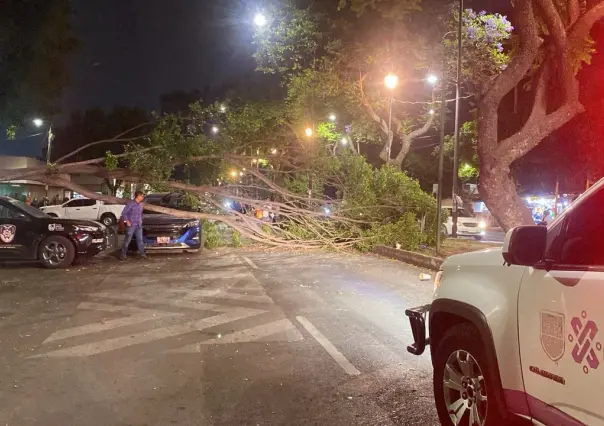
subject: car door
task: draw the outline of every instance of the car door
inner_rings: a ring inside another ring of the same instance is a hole
[[[604,425],[604,405],[601,398],[604,393],[604,220],[601,209],[604,204],[604,189],[600,186],[568,211],[564,217],[548,228],[548,243],[543,264],[535,268],[527,267],[524,273],[519,296],[518,313],[518,324],[522,369],[529,408],[533,418],[544,424],[577,424]]]
[[[65,213],[67,218],[74,219],[96,219],[98,215],[98,206],[96,200],[84,199],[75,199],[68,202],[65,206]]]
[[[35,241],[35,233],[32,224],[32,219],[21,211],[8,203],[0,201],[0,258],[5,259],[23,260],[32,258],[34,239]]]

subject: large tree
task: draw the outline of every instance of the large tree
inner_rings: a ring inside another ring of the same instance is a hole
[[[480,159],[480,191],[490,211],[506,230],[516,225],[533,223],[528,210],[517,193],[515,184],[510,172],[511,165],[538,145],[544,138],[561,127],[584,110],[579,100],[579,93],[576,73],[582,62],[588,60],[594,49],[594,43],[590,36],[591,27],[604,16],[604,1],[585,2],[578,0],[519,0],[513,2],[518,43],[509,66],[489,82],[481,91],[478,106],[478,151]],[[500,126],[501,105],[505,97],[517,87],[526,87],[528,83],[533,95],[533,105],[530,112],[519,127],[510,131],[509,126]]]

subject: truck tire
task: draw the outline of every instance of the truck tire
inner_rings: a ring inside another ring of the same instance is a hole
[[[491,377],[487,372],[489,367],[480,335],[473,325],[466,323],[454,326],[445,333],[435,350],[434,357],[434,377],[433,381],[436,406],[439,419],[442,425],[461,425],[470,426],[477,425],[494,426],[506,423],[502,420],[495,396],[496,392],[500,392],[496,385],[486,378]]]
[[[115,225],[117,222],[117,218],[111,213],[106,213],[101,216],[100,220],[105,226],[109,227]]]
[[[41,242],[38,251],[38,258],[41,262],[43,266],[49,269],[65,268],[71,265],[75,258],[75,248],[72,242],[68,239],[64,237],[56,235],[48,237]]]

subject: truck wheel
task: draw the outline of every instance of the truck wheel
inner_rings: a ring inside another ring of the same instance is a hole
[[[108,213],[101,216],[101,221],[105,226],[109,227],[114,225],[117,223],[117,219],[116,218],[113,214]]]
[[[50,236],[41,243],[38,250],[38,259],[42,262],[43,266],[50,269],[63,268],[70,266],[73,262],[75,257],[75,248],[71,241],[64,237],[60,236]]]
[[[478,425],[491,426],[503,424],[496,399],[496,385],[488,380],[488,366],[481,338],[477,330],[470,324],[460,324],[447,331],[440,342],[434,356],[434,392],[438,416],[442,425],[463,425],[471,426]]]

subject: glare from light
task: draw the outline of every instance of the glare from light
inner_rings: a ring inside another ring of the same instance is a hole
[[[434,109],[430,109],[429,112],[430,115],[434,115],[435,113]]]
[[[232,177],[237,177],[238,174],[237,171],[232,171],[231,174]]]
[[[342,138],[341,141],[342,145],[347,145],[348,141],[346,137]]]
[[[219,132],[219,128],[217,126],[213,126],[211,130],[212,130],[212,133],[217,134]]]
[[[399,80],[398,76],[395,75],[391,73],[390,73],[385,77],[384,81],[385,85],[388,89],[394,89],[397,87]]]
[[[438,82],[438,78],[437,76],[433,74],[429,74],[426,78],[426,81],[430,84],[434,85]]]
[[[271,151],[271,152],[273,155],[277,154],[277,149],[275,148],[274,147]]]
[[[244,174],[245,173],[241,172],[240,171],[239,176],[243,176]]]
[[[480,221],[478,225],[479,225],[479,228],[485,229],[487,225],[485,221]]]
[[[246,168],[242,168],[243,171],[246,171]]]
[[[254,24],[259,27],[262,27],[266,25],[267,21],[266,17],[261,13],[257,13],[254,18]]]
[[[231,202],[227,200],[227,201],[224,202],[224,206],[227,208],[231,208],[232,207],[232,203]]]
[[[326,207],[325,209],[324,207],[324,211],[326,215],[329,215],[331,213],[330,209]]]
[[[309,127],[305,129],[305,133],[307,137],[311,137],[313,135],[313,131],[312,128]]]
[[[330,114],[328,118],[329,118],[330,121],[335,122],[337,117],[336,116],[336,115],[332,113],[333,114]]]
[[[227,109],[226,105],[222,104],[221,106],[220,104],[220,111],[221,113],[225,113]]]
[[[33,121],[33,124],[37,127],[41,127],[44,123],[44,121],[43,120],[39,118],[35,118]]]

